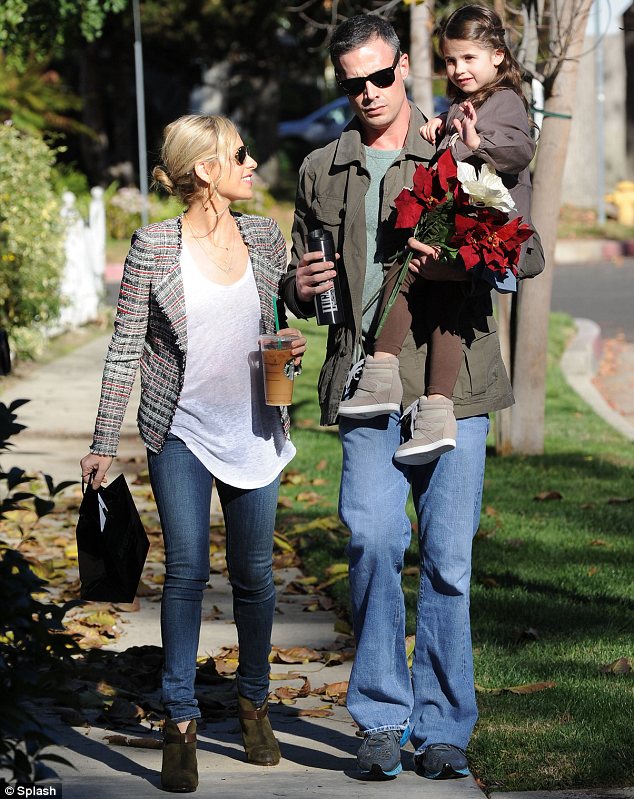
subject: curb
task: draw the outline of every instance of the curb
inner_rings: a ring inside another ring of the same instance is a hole
[[[602,261],[634,256],[634,239],[621,240],[603,239],[557,239],[554,257],[555,264],[566,264],[583,262]]]
[[[634,441],[634,426],[612,408],[593,384],[592,379],[597,371],[601,354],[601,331],[599,326],[591,320],[578,318],[574,320],[578,332],[568,346],[561,360],[561,368],[565,378],[570,387],[577,392],[600,417],[630,441]]]

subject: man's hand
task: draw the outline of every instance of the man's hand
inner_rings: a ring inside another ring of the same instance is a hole
[[[296,295],[299,300],[305,302],[311,301],[317,295],[325,292],[333,287],[333,279],[337,274],[331,261],[322,262],[323,254],[319,252],[306,252],[299,260],[296,271]],[[336,258],[340,258],[337,253]]]
[[[480,146],[481,139],[476,131],[475,126],[477,122],[477,114],[474,107],[470,101],[466,101],[460,105],[460,109],[464,115],[464,120],[458,119],[454,120],[454,125],[462,140],[468,148],[474,151]]]
[[[91,487],[96,490],[102,485],[107,483],[106,474],[114,459],[112,456],[100,455],[90,453],[80,460],[83,481],[88,481],[92,473],[93,476]]]
[[[437,137],[444,135],[445,125],[445,121],[443,117],[434,117],[422,126],[419,131],[421,137],[432,144],[435,144]]]

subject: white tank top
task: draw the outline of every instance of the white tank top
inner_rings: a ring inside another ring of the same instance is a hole
[[[184,382],[170,432],[182,440],[214,477],[227,484],[241,488],[257,488],[269,484],[296,454],[295,446],[285,437],[278,409],[265,405],[258,356],[259,321],[261,316],[260,302],[250,259],[244,275],[229,287],[212,282],[201,273],[183,242],[180,264],[184,286],[188,344]]]

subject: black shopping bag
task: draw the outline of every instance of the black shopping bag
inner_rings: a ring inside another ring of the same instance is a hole
[[[7,333],[4,329],[0,329],[0,376],[5,376],[11,373],[11,358],[9,342]]]
[[[86,600],[129,603],[134,600],[149,547],[149,542],[124,476],[120,475],[109,485],[93,490],[90,486],[85,490],[79,510],[79,517],[76,529],[80,578],[80,597]]]

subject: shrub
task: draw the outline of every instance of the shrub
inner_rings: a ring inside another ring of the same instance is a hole
[[[121,240],[129,240],[134,232],[141,224],[142,195],[137,187],[125,187],[106,193],[106,209],[107,231],[111,238]],[[253,184],[254,191],[252,200],[235,203],[235,210],[248,214],[267,215],[276,202],[263,182],[256,177]],[[156,222],[179,215],[184,207],[177,198],[160,196],[151,192],[148,199],[149,205],[149,223]]]
[[[59,315],[60,303],[59,287],[64,264],[64,227],[60,215],[61,204],[52,187],[52,171],[54,152],[43,140],[17,131],[12,125],[0,124],[0,326],[8,331],[12,344],[18,355],[31,358],[34,352],[17,349],[15,340],[28,341],[28,337],[20,336],[21,330],[32,331],[45,325]]]
[[[80,651],[74,639],[63,632],[62,619],[68,609],[77,604],[77,600],[58,606],[36,600],[33,595],[45,592],[45,582],[34,573],[24,556],[15,548],[0,540],[0,771],[10,770],[14,780],[31,781],[38,777],[39,763],[43,761],[66,762],[58,756],[41,751],[53,743],[50,732],[38,718],[33,703],[42,697],[46,687],[60,686],[73,667],[72,655]],[[54,485],[49,475],[44,475],[49,491],[49,498],[42,498],[22,487],[33,479],[15,466],[7,472],[0,471],[0,520],[9,512],[26,507],[32,508],[38,518],[52,511],[55,505],[54,496],[74,481]],[[11,445],[9,439],[25,427],[17,423],[15,411],[26,400],[15,400],[9,407],[0,402],[0,451],[6,451]]]

